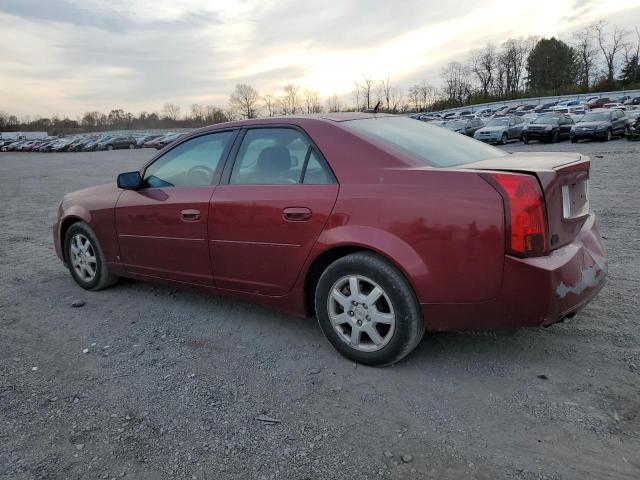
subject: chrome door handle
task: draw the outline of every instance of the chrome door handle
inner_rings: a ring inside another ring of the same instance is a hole
[[[191,209],[186,209],[181,211],[181,217],[183,221],[199,221],[201,217],[200,211],[199,210]]]
[[[283,210],[283,218],[287,221],[306,221],[310,220],[312,216],[312,212],[309,208],[303,207],[288,207]]]

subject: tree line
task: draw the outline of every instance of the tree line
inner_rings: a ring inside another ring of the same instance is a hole
[[[252,85],[238,84],[230,95],[227,107],[194,104],[185,112],[176,103],[166,103],[160,112],[142,112],[136,115],[118,108],[106,113],[96,111],[88,112],[74,120],[67,118],[20,118],[0,111],[0,131],[41,130],[53,133],[70,133],[113,130],[171,128],[193,128],[243,118],[325,112],[358,111],[379,105],[379,110],[392,113],[437,110],[466,105],[530,97],[597,92],[622,89],[640,88],[640,28],[630,31],[601,21],[576,32],[568,39],[530,37],[507,40],[499,45],[491,43],[469,52],[465,59],[449,62],[440,72],[440,88],[423,80],[405,89],[391,82],[390,77],[376,80],[367,74],[354,83],[350,96],[334,94],[324,98],[316,91],[291,83],[284,85],[279,93],[260,94]]]

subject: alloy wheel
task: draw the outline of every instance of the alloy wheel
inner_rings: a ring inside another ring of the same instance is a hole
[[[72,266],[80,279],[84,282],[90,282],[95,278],[97,270],[97,260],[94,247],[85,235],[78,233],[71,238],[70,247],[70,258]]]
[[[366,277],[358,275],[350,275],[341,278],[332,285],[327,303],[329,318],[334,329],[340,339],[356,350],[367,352],[377,351],[386,346],[391,339],[395,330],[396,318],[392,303],[380,285]]]

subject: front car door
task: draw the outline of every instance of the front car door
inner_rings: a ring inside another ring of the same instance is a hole
[[[180,143],[147,166],[143,174],[143,189],[123,191],[116,204],[116,223],[121,261],[129,273],[167,279],[181,282],[206,285],[214,284],[208,245],[207,221],[211,196],[219,180],[223,164],[236,132],[224,131],[197,136]]]
[[[229,162],[221,183],[213,194],[209,218],[209,232],[215,284],[217,288],[272,296],[282,296],[290,291],[311,249],[322,230],[335,204],[339,187],[326,161],[305,133],[293,127],[256,127],[245,130],[233,153],[235,161]]]
[[[519,117],[511,117],[509,121],[508,134],[508,139],[520,138],[522,133],[523,125],[523,120]]]

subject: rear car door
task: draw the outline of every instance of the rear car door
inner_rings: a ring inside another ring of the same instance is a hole
[[[626,120],[625,113],[621,110],[613,110],[613,127],[614,133],[621,134],[625,133],[626,127]]]
[[[290,291],[313,245],[324,227],[336,201],[339,186],[326,161],[307,135],[298,128],[286,127],[255,127],[243,131],[232,154],[235,160],[229,162],[221,183],[213,194],[209,216],[209,232],[215,284],[217,288],[273,296],[282,296]]]
[[[143,187],[136,191],[124,190],[116,203],[116,227],[119,243],[121,261],[129,273],[157,277],[187,283],[213,285],[213,276],[208,246],[207,223],[210,198],[220,177],[223,164],[236,132],[224,131],[197,136],[180,143],[148,165],[143,174]]]

